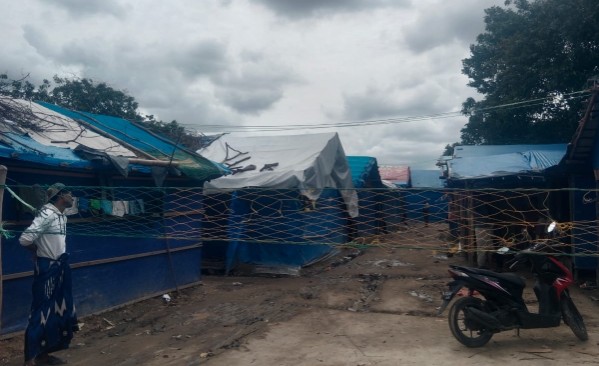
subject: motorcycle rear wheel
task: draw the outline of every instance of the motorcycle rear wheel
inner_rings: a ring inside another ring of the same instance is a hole
[[[584,321],[581,315],[572,300],[569,296],[563,296],[561,300],[560,299],[561,304],[562,314],[564,322],[568,325],[576,336],[578,338],[582,341],[588,341],[588,335]]]
[[[492,338],[493,334],[492,332],[479,326],[467,318],[466,312],[467,308],[472,307],[476,308],[479,310],[484,310],[483,301],[477,298],[471,297],[464,297],[455,301],[455,302],[450,309],[448,318],[450,330],[455,338],[464,345],[471,348],[482,347]]]

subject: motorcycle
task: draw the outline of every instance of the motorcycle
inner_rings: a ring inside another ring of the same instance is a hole
[[[572,272],[556,257],[555,253],[549,253],[551,246],[550,240],[537,243],[528,249],[515,252],[505,246],[497,251],[501,254],[515,254],[510,269],[528,261],[535,278],[534,292],[538,301],[538,312],[530,312],[522,297],[525,286],[525,280],[514,273],[498,273],[493,271],[450,264],[448,272],[454,281],[448,283],[449,291],[442,294],[443,302],[437,314],[441,315],[456,295],[465,288],[466,295],[456,300],[450,308],[448,316],[450,331],[459,342],[468,347],[481,347],[488,343],[495,333],[516,329],[519,335],[520,329],[559,327],[562,319],[582,342],[588,340],[588,334],[582,317],[571,298],[568,287],[574,283]],[[551,233],[556,227],[556,223],[552,222],[546,232]]]

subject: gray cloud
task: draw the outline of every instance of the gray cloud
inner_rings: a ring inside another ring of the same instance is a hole
[[[115,0],[87,0],[83,1],[77,0],[55,0],[51,3],[66,9],[72,16],[91,16],[99,14],[106,14],[111,15],[117,18],[124,18],[126,14],[126,9]]]
[[[55,51],[51,43],[45,33],[36,27],[28,25],[22,26],[23,32],[23,37],[27,44],[33,48],[36,52],[42,56],[50,57],[54,57]]]
[[[190,77],[205,76],[212,76],[226,70],[229,66],[230,61],[227,57],[227,46],[221,42],[213,40],[202,40],[187,48],[183,47],[173,52],[172,59],[172,63],[178,67],[183,74]]]
[[[397,102],[393,100],[387,95],[378,91],[374,91],[370,90],[360,94],[345,95],[343,98],[344,102],[344,106],[343,119],[354,121],[366,120],[391,116],[395,116],[399,113],[400,108]]]
[[[455,2],[452,2],[450,6],[441,6],[438,4],[433,4],[424,9],[413,23],[406,28],[405,36],[405,41],[410,50],[416,53],[422,53],[439,46],[446,45],[456,42],[467,44],[474,43],[476,36],[484,30],[484,15],[483,8],[487,8],[494,5],[499,5],[503,4],[504,0],[463,0]]]
[[[204,132],[222,131],[245,134],[226,128],[231,125],[276,126],[329,123],[429,115],[458,109],[462,101],[474,92],[466,86],[467,80],[460,72],[462,59],[468,55],[468,46],[483,29],[483,8],[501,4],[503,0],[418,1],[398,0],[257,0],[241,1],[219,0],[182,0],[170,3],[149,0],[140,4],[119,0],[85,2],[64,0],[52,5],[42,0],[6,2],[0,30],[5,37],[0,59],[1,70],[16,78],[29,74],[34,85],[54,75],[87,78],[107,83],[116,89],[126,91],[138,101],[141,113],[152,114],[165,121],[175,120]],[[432,164],[447,144],[457,141],[466,118],[456,118],[363,127],[318,130],[340,132],[347,153],[373,156],[383,163]]]
[[[363,155],[376,157],[379,164],[402,165],[408,165],[415,169],[436,169],[435,164],[438,158],[442,153],[447,142],[446,138],[439,141],[437,136],[445,132],[442,127],[439,133],[434,132],[437,126],[432,125],[428,122],[423,122],[412,125],[403,125],[381,126],[374,128],[357,128],[351,131],[344,130],[339,134],[347,155]],[[422,134],[427,134],[427,138],[423,139]],[[415,133],[411,130],[420,130]]]
[[[90,44],[97,44],[101,42],[96,41],[90,42],[90,39],[76,40],[63,44],[50,38],[41,28],[35,26],[27,25],[23,27],[23,36],[27,43],[41,56],[54,62],[59,65],[83,65],[87,68],[100,68],[103,64],[103,60],[100,48],[96,47],[90,47]]]
[[[343,119],[355,121],[394,117],[409,117],[418,116],[435,113],[439,109],[434,104],[435,96],[423,90],[413,89],[394,90],[392,89],[378,90],[374,88],[370,88],[361,93],[347,94],[343,96],[344,104]]]
[[[281,88],[255,89],[257,90],[242,90],[231,88],[233,89],[219,89],[216,94],[219,99],[238,112],[244,114],[257,114],[267,109],[283,97],[283,92]]]
[[[234,70],[216,76],[213,80],[217,87],[216,95],[218,99],[238,112],[244,114],[258,114],[268,109],[283,97],[285,87],[299,81],[293,72],[282,65],[265,61],[255,52],[248,53],[244,52],[241,59],[246,61],[240,65],[240,71]],[[246,57],[250,53],[252,57]]]
[[[95,48],[91,48],[87,44],[79,42],[74,42],[63,47],[58,55],[56,55],[55,61],[56,61],[65,65],[79,65],[85,69],[99,69],[105,67],[107,60],[104,59],[102,53]]]
[[[410,3],[410,0],[371,0],[367,1],[361,0],[252,0],[263,5],[270,9],[278,15],[289,18],[305,18],[313,16],[322,16],[342,12],[354,12],[361,11],[366,9],[370,10],[381,7],[392,6],[404,6]]]

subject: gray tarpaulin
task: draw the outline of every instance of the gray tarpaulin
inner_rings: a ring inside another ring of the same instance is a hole
[[[348,208],[349,214],[353,217],[358,216],[358,198],[353,186],[351,172],[340,140],[337,133],[322,133],[316,134],[245,137],[222,136],[207,147],[196,151],[207,159],[229,166],[234,174],[218,178],[204,183],[204,193],[210,194],[250,187],[261,187],[279,189],[299,189],[301,193],[310,199],[317,200],[323,188],[334,188],[339,189]]]

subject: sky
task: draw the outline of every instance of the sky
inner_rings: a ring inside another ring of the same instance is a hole
[[[445,146],[460,140],[460,131],[468,121],[459,112],[467,97],[480,98],[461,72],[462,60],[470,56],[469,47],[484,30],[484,8],[503,5],[504,0],[174,0],[54,0],[0,1],[3,11],[0,32],[3,36],[3,50],[0,54],[0,72],[15,80],[26,76],[35,85],[54,76],[94,79],[133,96],[139,104],[139,111],[167,122],[176,120],[187,128],[207,134],[226,132],[239,136],[271,135],[338,132],[346,154],[376,157],[379,165],[408,165],[413,169],[433,169]],[[444,118],[428,118],[441,113]]]

